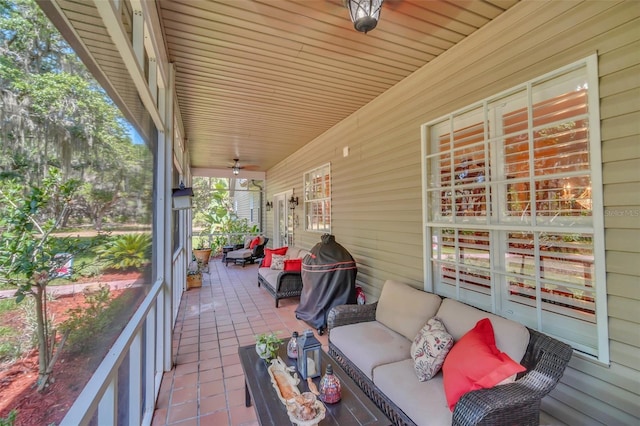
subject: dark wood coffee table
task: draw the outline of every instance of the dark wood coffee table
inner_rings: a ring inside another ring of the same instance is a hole
[[[239,347],[238,351],[245,378],[245,395],[247,408],[253,404],[260,426],[279,426],[291,424],[285,405],[280,401],[272,384],[267,368],[266,362],[258,357],[254,345]],[[318,424],[322,426],[328,425],[345,426],[390,426],[391,422],[363,392],[351,378],[323,351],[321,360],[323,372],[326,368],[327,364],[331,363],[335,374],[341,382],[342,397],[340,402],[333,404],[325,404],[327,409],[325,418]],[[286,356],[286,342],[280,346],[279,357],[289,365],[294,365],[295,361]],[[301,392],[309,391],[306,381],[301,381],[298,387]],[[315,378],[314,382],[318,387],[320,378]]]

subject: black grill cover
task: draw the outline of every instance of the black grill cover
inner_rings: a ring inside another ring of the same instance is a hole
[[[321,242],[317,243],[303,259],[301,275],[303,284],[299,305],[295,312],[297,317],[316,329],[320,330],[326,328],[326,316],[332,307],[343,304],[356,304],[356,288],[355,283],[357,271],[356,263],[348,251],[336,241],[333,235],[326,234],[321,237]]]

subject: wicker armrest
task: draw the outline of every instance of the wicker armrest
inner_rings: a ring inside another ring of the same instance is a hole
[[[481,389],[464,394],[457,403],[453,412],[452,425],[512,424],[527,424],[526,420],[522,423],[522,416],[525,419],[531,415],[531,410],[539,411],[539,402],[542,396],[521,383],[517,382],[505,385],[499,385],[489,389]]]
[[[301,291],[302,287],[302,282],[301,273],[297,271],[283,271],[278,274],[276,286],[276,291],[280,292],[295,291]]]
[[[456,405],[454,410],[452,423],[456,425],[499,424],[527,424],[539,418],[540,400],[556,386],[564,372],[573,352],[570,346],[551,337],[530,329],[530,341],[522,363],[527,368],[527,372],[515,382],[507,385],[499,385],[489,389],[485,389],[469,392],[462,396]]]
[[[329,311],[327,318],[327,330],[329,331],[335,327],[362,322],[371,321],[375,320],[375,314],[377,306],[377,302],[371,304],[357,305],[340,305],[333,308]]]

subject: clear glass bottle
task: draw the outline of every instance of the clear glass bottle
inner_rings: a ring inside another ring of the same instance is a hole
[[[293,359],[297,359],[298,355],[297,341],[298,337],[298,332],[294,331],[287,345],[287,353],[288,357]]]
[[[325,374],[322,378],[321,377],[319,390],[320,394],[320,398],[324,403],[331,404],[340,401],[341,397],[341,384],[338,378],[333,374],[332,365],[328,363]]]

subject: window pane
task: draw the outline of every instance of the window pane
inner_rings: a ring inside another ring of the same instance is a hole
[[[491,265],[490,260],[490,255],[489,232],[468,230],[460,230],[458,233],[458,238],[459,254],[458,261],[463,264],[477,266],[490,269]]]
[[[592,201],[591,188],[593,176],[599,169],[591,165],[589,126],[598,121],[597,114],[590,116],[588,109],[587,61],[567,71],[517,86],[511,92],[474,104],[467,112],[451,115],[425,127],[430,150],[424,158],[427,210],[424,217],[431,227],[431,269],[435,292],[502,314],[529,326],[565,339],[584,352],[597,355],[597,333],[606,331],[606,327],[595,328],[596,299],[595,267],[595,236]],[[578,227],[580,232],[572,235],[567,229]]]
[[[506,179],[511,179],[528,177],[530,172],[529,151],[529,139],[527,133],[521,133],[505,139],[502,151],[502,156],[504,160],[504,174]]]
[[[486,188],[484,185],[480,186],[474,185],[476,186],[471,186],[465,189],[460,189],[456,190],[455,202],[456,210],[456,216],[484,216],[487,212],[487,203]]]
[[[589,176],[577,176],[572,178],[550,179],[545,179],[535,182],[536,186],[535,196],[536,198],[536,208],[538,216],[551,216],[550,220],[539,222],[544,223],[552,221],[558,217],[565,217],[569,216],[573,217],[570,224],[575,223],[575,219],[581,219],[591,216],[591,193]]]
[[[505,195],[503,204],[506,208],[502,212],[500,220],[506,220],[510,218],[516,218],[522,222],[520,223],[530,223],[531,207],[531,201],[530,184],[528,180],[526,181],[515,181],[502,185],[498,187],[500,193]]]
[[[304,186],[305,212],[305,229],[309,231],[324,232],[330,232],[331,220],[331,188],[330,165],[328,164],[305,173],[303,178]]]
[[[588,137],[586,126],[586,120],[564,122],[535,131],[534,136],[535,175],[544,175],[589,170]]]

